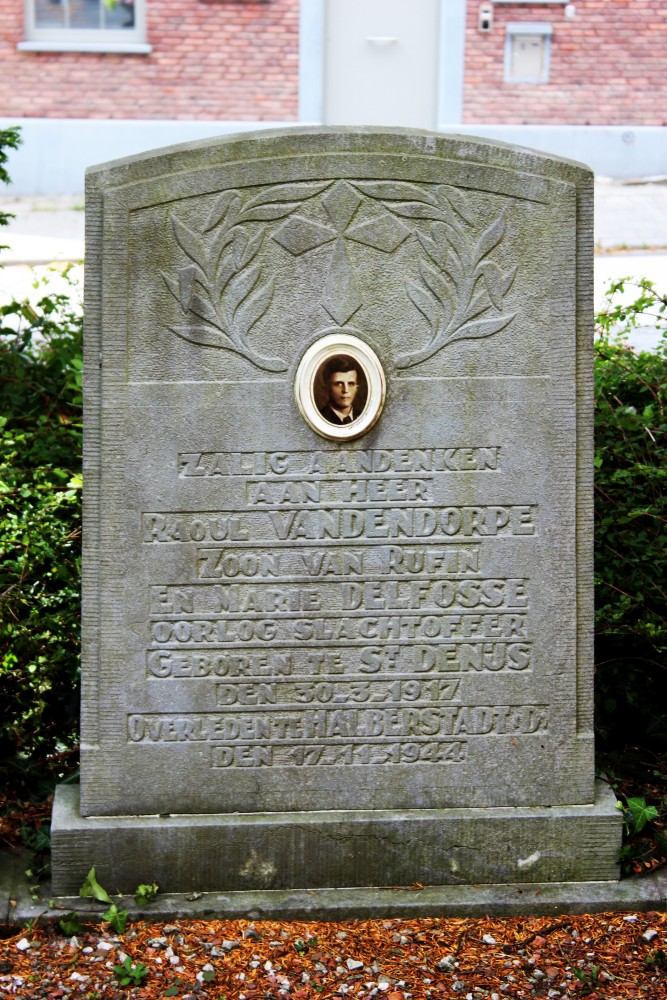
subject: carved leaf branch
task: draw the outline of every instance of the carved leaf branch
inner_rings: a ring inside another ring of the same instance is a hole
[[[420,261],[419,270],[420,280],[406,283],[407,295],[431,327],[431,339],[422,349],[401,355],[397,360],[397,367],[408,368],[422,362],[457,340],[486,338],[499,332],[510,323],[517,313],[504,313],[504,298],[515,279],[517,267],[504,272],[495,261],[486,258],[503,240],[507,231],[506,211],[480,232],[464,196],[459,191],[443,186],[438,189],[438,207],[428,204],[433,220],[428,233],[417,231],[417,238],[426,258]],[[425,210],[417,217],[429,218]]]
[[[170,328],[180,337],[196,344],[227,349],[240,355],[260,369],[272,372],[284,372],[289,365],[282,359],[259,355],[248,342],[249,333],[270,307],[274,291],[274,280],[264,278],[261,266],[257,261],[268,223],[289,216],[307,199],[315,197],[332,183],[327,181],[277,185],[244,201],[238,191],[226,191],[216,199],[201,232],[195,232],[176,216],[170,216],[176,242],[190,262],[178,269],[175,277],[162,273],[165,284],[178,303],[187,322]]]

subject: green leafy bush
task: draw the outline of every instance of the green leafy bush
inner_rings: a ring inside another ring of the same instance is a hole
[[[667,746],[667,605],[666,596],[667,542],[667,506],[664,499],[667,482],[667,341],[664,336],[656,352],[635,352],[620,339],[631,327],[652,323],[665,327],[667,296],[658,295],[649,281],[622,281],[611,287],[608,307],[598,317],[595,371],[596,482],[595,487],[596,688],[597,727],[604,746],[631,744]],[[635,289],[638,297],[630,304],[618,304],[619,294]]]
[[[48,760],[56,777],[77,741],[80,547],[81,355],[81,314],[67,295],[46,294],[36,306],[13,301],[0,307],[0,551],[0,700],[5,709],[0,717],[0,758],[4,768],[19,764],[28,770],[31,762],[37,761],[42,773]]]
[[[9,183],[10,178],[5,165],[8,159],[8,155],[7,150],[16,150],[21,143],[20,130],[18,127],[11,127],[0,131],[0,183],[5,184]],[[6,225],[13,216],[11,214],[0,212],[0,225]]]

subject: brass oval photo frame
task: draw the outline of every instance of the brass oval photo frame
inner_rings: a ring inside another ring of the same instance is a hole
[[[320,435],[331,440],[344,441],[355,439],[367,432],[377,421],[384,405],[386,393],[386,382],[382,366],[379,359],[371,347],[358,337],[340,331],[322,337],[309,347],[303,355],[296,372],[294,389],[297,406],[306,423]],[[361,412],[348,424],[335,425],[322,415],[316,399],[316,382],[323,365],[337,355],[350,356],[362,371],[366,381],[367,395]]]

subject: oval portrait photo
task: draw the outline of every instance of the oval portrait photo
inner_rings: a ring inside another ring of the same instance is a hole
[[[334,355],[323,363],[316,373],[314,388],[316,402],[323,417],[333,425],[348,424],[359,418],[364,411],[368,395],[366,376],[362,366],[350,355]]]
[[[295,382],[295,396],[298,407],[306,422],[318,433],[331,439],[344,440],[357,437],[369,430],[379,417],[385,399],[385,380],[381,364],[375,352],[360,338],[339,331],[322,337],[307,350],[299,365]]]

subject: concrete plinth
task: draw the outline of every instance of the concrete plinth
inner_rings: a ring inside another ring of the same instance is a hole
[[[620,846],[620,829],[614,795],[605,783],[598,782],[595,804],[584,806],[389,811],[349,811],[181,816],[81,817],[77,787],[63,785],[57,791],[52,824],[54,894],[66,896],[77,892],[93,864],[100,882],[110,891],[129,894],[140,883],[156,881],[163,892],[308,889],[373,886],[522,884],[617,880],[616,846]]]

